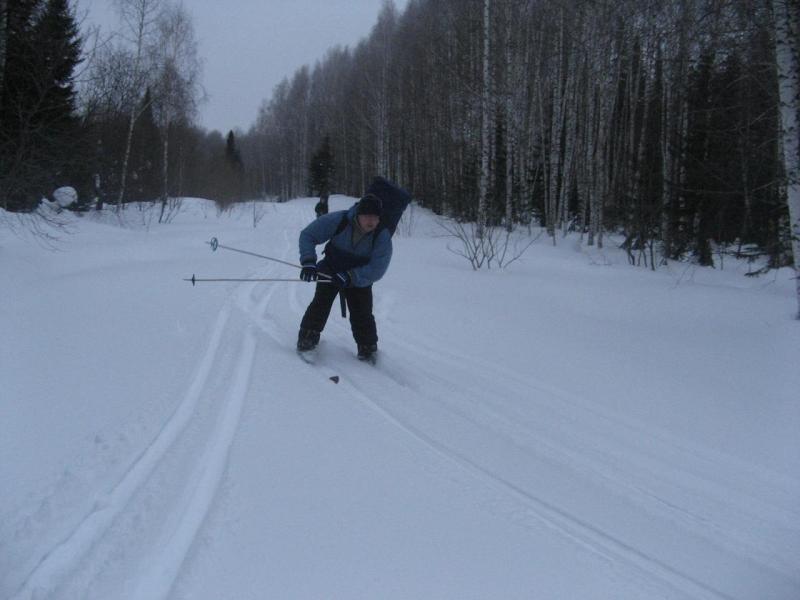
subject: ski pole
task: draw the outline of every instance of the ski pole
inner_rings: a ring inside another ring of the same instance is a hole
[[[198,282],[304,282],[300,279],[280,278],[197,278],[194,274],[191,278],[184,278],[183,281],[191,282],[193,286]],[[328,280],[320,280],[319,283],[332,283]]]
[[[299,269],[303,268],[302,266],[290,262],[244,250],[238,249],[220,244],[219,243],[217,238],[213,237],[208,243],[211,247],[212,251],[216,251],[219,248],[252,256],[272,261]],[[318,277],[327,280],[331,279],[331,276],[319,272]]]

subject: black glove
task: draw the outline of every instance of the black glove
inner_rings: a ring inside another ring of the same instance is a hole
[[[318,280],[318,272],[317,265],[314,263],[303,264],[300,274],[300,279],[306,282],[310,282]]]
[[[348,272],[339,272],[332,276],[331,280],[332,284],[336,286],[341,289],[345,288],[350,287],[351,283],[351,277]]]

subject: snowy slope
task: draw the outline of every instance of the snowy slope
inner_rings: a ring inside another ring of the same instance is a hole
[[[205,201],[188,201],[174,224],[149,228],[75,217],[71,234],[53,252],[0,231],[0,382],[0,598],[632,598],[800,599],[800,371],[800,324],[793,320],[793,283],[787,270],[756,279],[743,277],[745,267],[727,261],[723,271],[674,265],[657,273],[629,267],[615,250],[589,252],[570,237],[554,247],[543,238],[506,271],[476,272],[451,252],[430,214],[415,208],[412,232],[396,237],[393,264],[374,292],[382,355],[376,368],[356,362],[349,326],[334,309],[314,367],[299,361],[293,350],[297,326],[314,289],[306,283],[227,283],[192,286],[180,278],[192,276],[293,277],[290,267],[207,247],[207,239],[295,262],[298,230],[313,217],[313,198],[270,206],[255,230],[249,206],[221,216]],[[346,208],[354,199],[332,197],[332,208]]]

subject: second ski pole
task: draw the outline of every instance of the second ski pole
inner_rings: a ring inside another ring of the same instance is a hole
[[[299,269],[304,268],[300,265],[272,257],[220,244],[217,238],[213,237],[210,241],[205,243],[210,245],[213,252],[220,248],[230,251],[252,256],[279,263]],[[330,280],[331,276],[319,272],[318,277],[326,280]]]

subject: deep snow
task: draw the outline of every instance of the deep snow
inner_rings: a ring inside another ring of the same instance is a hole
[[[186,284],[184,276],[294,277],[290,267],[207,247],[208,240],[295,262],[299,229],[313,218],[313,198],[266,206],[266,214],[254,230],[251,205],[219,216],[210,202],[188,199],[174,223],[144,228],[134,207],[126,211],[124,228],[111,215],[70,217],[72,230],[52,251],[0,228],[0,483],[0,598],[598,598],[676,598],[800,599],[800,369],[800,323],[792,319],[794,283],[788,270],[746,279],[746,265],[727,260],[723,271],[675,264],[656,272],[631,267],[616,250],[586,249],[571,235],[554,247],[543,237],[507,270],[475,272],[452,252],[432,216],[417,207],[397,237],[390,272],[374,287],[381,353],[377,368],[356,362],[348,324],[333,310],[315,367],[299,361],[293,349],[299,319],[314,290],[306,283]],[[331,208],[346,208],[354,199],[335,195]]]

